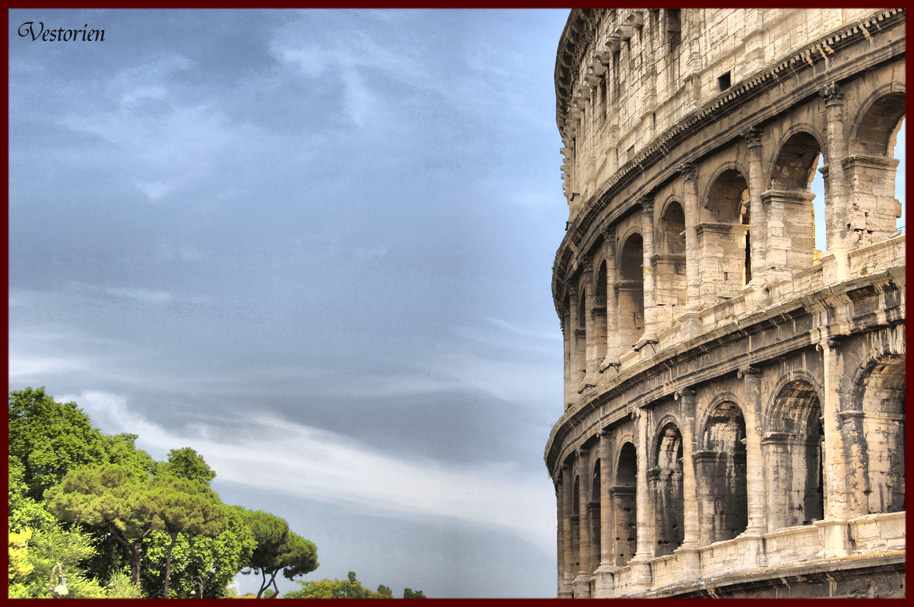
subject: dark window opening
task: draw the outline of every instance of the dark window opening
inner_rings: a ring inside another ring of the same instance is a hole
[[[718,85],[720,91],[724,91],[731,87],[731,76],[730,72],[728,72],[718,78]]]

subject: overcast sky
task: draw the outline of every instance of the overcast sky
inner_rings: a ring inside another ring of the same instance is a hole
[[[555,500],[542,455],[550,428],[562,411],[562,339],[550,292],[551,267],[568,215],[561,188],[553,77],[555,52],[568,11],[22,11],[10,12],[10,389],[42,385],[59,400],[75,400],[105,433],[138,433],[138,446],[163,460],[169,449],[189,446],[201,453],[218,475],[213,485],[225,502],[273,512],[317,545],[321,567],[305,579],[343,578],[353,569],[366,586],[422,589],[428,596],[555,596]],[[17,35],[26,20],[49,27],[105,29],[104,42],[50,43]],[[255,587],[252,577],[239,576],[243,589]],[[283,579],[281,591],[298,588]]]

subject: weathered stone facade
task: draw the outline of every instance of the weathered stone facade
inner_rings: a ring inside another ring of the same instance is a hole
[[[549,438],[544,458],[557,490],[558,596],[904,596],[904,486],[905,236],[895,227],[902,208],[894,196],[896,135],[905,113],[905,10],[639,9],[572,10],[559,45],[555,76],[569,223],[554,264],[553,294],[565,342],[565,407]],[[826,251],[815,251],[811,185],[820,154],[824,158]]]

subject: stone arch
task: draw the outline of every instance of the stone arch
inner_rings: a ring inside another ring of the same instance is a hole
[[[700,434],[700,450],[695,453],[696,477],[698,481],[700,528],[702,544],[706,544],[734,538],[746,529],[748,522],[747,484],[746,473],[745,421],[741,409],[734,399],[717,397],[709,407]]]
[[[845,179],[850,188],[851,214],[857,220],[851,223],[861,245],[879,242],[891,236],[896,231],[896,221],[902,214],[901,204],[895,197],[895,181],[899,160],[892,156],[897,135],[905,116],[905,94],[903,88],[891,85],[875,90],[862,105],[855,119],[849,143],[850,156],[844,160]]]
[[[683,310],[686,304],[687,291],[686,266],[688,261],[685,251],[685,220],[683,204],[676,198],[670,197],[662,206],[658,223],[656,250],[654,257],[655,277],[655,301],[657,308],[658,322],[672,322],[678,311]]]
[[[627,441],[621,445],[616,461],[614,483],[610,490],[610,495],[612,503],[613,521],[614,561],[615,565],[620,566],[627,564],[635,554],[637,549],[636,479],[637,473],[637,459],[635,447],[632,442]]]
[[[742,289],[751,279],[748,185],[745,173],[731,165],[724,165],[710,182],[704,201],[704,214],[707,219],[696,226],[699,250],[699,265],[700,297],[703,305],[712,305],[739,295]]]
[[[904,438],[905,418],[905,353],[882,353],[871,358],[860,367],[854,382],[854,393],[850,410],[842,413],[846,443],[846,456],[851,466],[860,471],[856,498],[860,514],[905,511],[905,442]]]
[[[893,83],[875,90],[861,105],[860,109],[854,119],[850,141],[854,153],[881,156],[888,156],[894,144],[898,126],[905,113],[905,91],[903,86]]]
[[[619,327],[620,343],[632,347],[642,335],[644,327],[643,248],[643,240],[641,234],[637,232],[631,232],[622,243],[618,257],[618,279],[615,285],[619,321],[617,325]]]
[[[672,554],[675,549],[682,544],[684,527],[683,474],[683,445],[682,436],[677,424],[670,419],[666,419],[660,424],[658,433],[654,440],[653,459],[655,466],[648,472],[648,480],[654,506],[656,535],[657,539],[656,556]]]
[[[798,525],[808,525],[824,518],[823,449],[824,434],[819,390],[806,379],[791,379],[787,382],[783,378],[769,407],[766,423],[769,431],[762,440],[763,455],[768,473],[768,530]]]
[[[814,132],[802,125],[791,130],[780,143],[776,155],[772,160],[769,172],[768,188],[762,195],[762,201],[766,211],[768,247],[766,257],[767,265],[782,271],[805,270],[813,265],[815,246],[815,214],[811,186],[822,151],[820,139]]]

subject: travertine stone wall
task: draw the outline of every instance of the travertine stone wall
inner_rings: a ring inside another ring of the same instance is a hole
[[[904,531],[905,235],[895,227],[902,205],[895,197],[895,137],[906,110],[904,9],[609,9],[572,11],[560,41],[556,64],[557,122],[564,143],[562,170],[569,210],[568,231],[556,255],[552,288],[565,339],[564,413],[551,432],[544,459],[557,487],[558,596],[903,596]],[[820,157],[825,185],[825,251],[816,251],[811,182]],[[793,574],[809,580],[808,593],[781,582]]]

